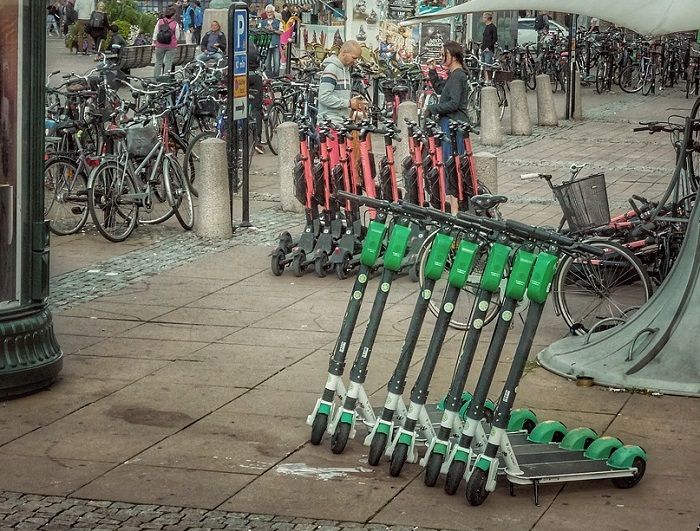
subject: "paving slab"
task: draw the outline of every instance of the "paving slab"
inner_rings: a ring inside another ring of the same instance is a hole
[[[129,304],[117,302],[100,302],[94,301],[75,306],[64,311],[60,311],[60,315],[76,317],[82,317],[104,319],[113,319],[139,321],[148,321],[163,315],[175,309],[175,306],[156,306],[133,304]]]
[[[186,358],[190,358],[193,353],[209,344],[205,341],[190,341],[167,339],[156,339],[126,338],[121,337],[106,339],[93,345],[86,347],[79,351],[81,355],[146,359],[146,360],[161,359],[169,360]]]
[[[246,327],[219,340],[220,343],[227,343],[243,345],[255,345],[276,347],[283,349],[290,345],[293,348],[302,348],[311,347],[319,349],[333,344],[337,338],[337,332],[304,331],[305,330],[284,330],[281,334],[278,329],[273,328],[267,329]]]
[[[223,326],[246,327],[263,320],[269,314],[266,312],[260,312],[229,309],[220,309],[192,307],[179,308],[159,316],[152,321],[154,322],[184,324],[210,325]]]
[[[69,333],[61,333],[55,330],[58,343],[64,355],[68,355],[78,351],[84,348],[104,341],[104,337],[94,336],[86,336]]]
[[[151,339],[196,342],[209,342],[221,339],[239,330],[241,327],[229,326],[217,326],[205,325],[164,323],[151,322],[138,325],[119,334],[119,337],[142,339]]]
[[[200,470],[148,466],[126,463],[103,475],[76,491],[74,495],[79,497],[158,505],[174,505],[212,509],[234,494],[251,481],[253,476]]]
[[[57,333],[68,333],[72,335],[83,335],[103,337],[110,337],[133,328],[139,325],[139,323],[131,320],[107,319],[86,317],[73,317],[59,314],[53,317],[54,327]]]
[[[317,390],[313,382],[305,382],[302,389],[294,391],[258,387],[247,392],[221,408],[218,413],[234,417],[240,414],[248,414],[266,416],[279,416],[293,418],[298,425],[305,425],[306,417],[313,409],[317,400],[321,395],[323,383],[318,381]],[[310,427],[306,426],[307,432],[310,433]]]
[[[64,380],[71,380],[102,379],[106,378],[131,382],[153,373],[169,364],[169,360],[151,360],[98,356],[92,356],[80,354],[74,354],[65,359],[61,375]]]

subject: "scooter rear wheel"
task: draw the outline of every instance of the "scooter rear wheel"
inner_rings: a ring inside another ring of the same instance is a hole
[[[444,456],[443,454],[432,452],[429,458],[426,466],[424,480],[424,484],[429,487],[434,487],[436,484],[439,477],[442,466],[444,462]]]
[[[351,425],[343,422],[339,422],[336,427],[331,439],[331,449],[334,454],[341,454],[345,449],[348,441],[351,428]]]
[[[386,449],[388,438],[387,434],[376,432],[372,440],[370,447],[368,459],[368,464],[371,466],[378,466],[384,453]]]
[[[319,445],[327,428],[328,419],[328,415],[326,413],[322,413],[318,412],[315,417],[312,426],[311,437],[310,442],[314,445]]]
[[[485,501],[489,494],[489,493],[486,489],[487,478],[488,478],[487,472],[479,468],[475,467],[467,483],[466,496],[468,503],[473,506],[479,506]]]
[[[398,443],[395,447],[391,457],[390,470],[390,475],[393,477],[398,477],[406,461],[408,452],[408,445],[402,443]]]
[[[625,489],[631,488],[637,485],[641,480],[645,473],[646,463],[642,458],[636,457],[633,461],[632,466],[638,469],[634,476],[618,478],[614,478],[611,480],[614,486],[618,488]]]
[[[346,255],[340,263],[336,263],[335,267],[336,275],[339,280],[343,280],[347,279],[349,275],[348,272],[349,260]]]
[[[314,261],[314,267],[315,273],[317,277],[322,278],[326,277],[327,272],[328,258],[326,253],[321,253]]]
[[[301,277],[304,273],[304,269],[303,263],[305,260],[305,252],[301,252],[294,257],[292,263],[292,271],[296,277]]]
[[[286,256],[284,251],[282,249],[278,249],[271,255],[271,270],[274,276],[281,276],[284,270],[284,266],[283,262]]]
[[[449,468],[446,478],[444,489],[447,494],[454,495],[457,491],[465,473],[467,464],[460,460],[453,460]]]

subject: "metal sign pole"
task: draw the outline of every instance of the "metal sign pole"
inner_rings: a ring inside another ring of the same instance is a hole
[[[248,8],[246,2],[233,2],[229,9],[229,82],[228,99],[230,112],[228,116],[229,129],[228,144],[229,152],[233,154],[233,165],[230,164],[229,171],[233,192],[237,194],[239,185],[238,172],[239,166],[242,171],[242,223],[238,226],[245,227],[250,226],[249,215],[249,190],[248,91]]]
[[[569,39],[569,46],[568,67],[569,73],[567,83],[566,120],[570,119],[574,116],[575,106],[575,86],[574,77],[576,70],[576,47],[577,23],[578,15],[574,14],[570,14]]]

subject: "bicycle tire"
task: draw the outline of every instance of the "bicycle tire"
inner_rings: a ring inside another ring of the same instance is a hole
[[[607,61],[603,60],[599,60],[597,67],[595,83],[596,87],[596,92],[601,95],[605,89],[605,80],[607,76],[608,70],[608,65]]]
[[[181,167],[177,160],[171,156],[166,156],[163,165],[163,169],[165,186],[168,202],[174,209],[175,215],[183,229],[188,230],[192,230],[194,223],[194,205],[187,180]]]
[[[550,80],[551,87],[552,93],[557,93],[560,85],[559,73],[553,65],[548,73]]]
[[[526,87],[531,90],[536,90],[536,75],[534,65],[530,61],[526,61],[524,67],[524,75]]]
[[[271,152],[275,155],[279,154],[278,136],[276,134],[277,127],[284,121],[284,108],[278,104],[273,104],[268,113],[267,118],[265,121],[265,134],[266,142]]]
[[[505,114],[505,110],[508,105],[507,96],[504,84],[499,83],[496,84],[496,88],[498,100],[500,111],[500,120],[502,120]]]
[[[629,65],[621,71],[619,78],[619,85],[622,91],[628,93],[636,93],[642,90],[644,78],[641,74],[640,67],[639,65]]]
[[[83,172],[79,172],[75,163],[67,157],[54,157],[46,162],[44,169],[44,219],[49,220],[49,228],[52,233],[60,236],[74,234],[81,230],[85,224],[89,215],[87,203],[87,178]],[[80,196],[81,200],[70,198]],[[70,173],[67,180],[65,173]],[[74,209],[79,209],[78,213]]]
[[[655,85],[656,69],[653,65],[646,71],[644,78],[642,89],[642,94],[647,97],[651,92]]]
[[[145,205],[139,207],[139,223],[147,225],[154,225],[162,223],[166,221],[172,217],[175,211],[168,199],[164,176],[163,175],[163,164],[161,163],[156,176],[151,180],[151,174],[152,168],[146,168],[146,174],[148,179],[150,179],[150,187],[151,193]],[[144,190],[147,185],[141,180],[142,185],[140,189]],[[135,176],[133,181],[137,182]]]
[[[216,138],[216,131],[205,131],[194,137],[188,145],[185,157],[187,164],[185,164],[183,169],[185,177],[189,184],[191,193],[196,197],[198,197],[198,191],[195,185],[196,176],[200,169],[201,158],[199,154],[199,146],[202,141],[209,138]]]
[[[472,91],[469,96],[467,102],[467,119],[470,124],[474,127],[480,126],[480,95],[481,91],[480,87],[475,87]]]
[[[134,230],[137,224],[139,213],[139,205],[135,200],[119,201],[124,194],[136,194],[138,190],[130,170],[125,168],[115,161],[104,161],[91,173],[88,189],[88,207],[93,221],[100,234],[108,240],[114,242],[124,241]]]
[[[606,256],[593,259],[570,255],[562,259],[553,283],[553,294],[555,306],[573,333],[580,335],[586,334],[596,322],[613,317],[624,318],[632,308],[639,308],[652,296],[653,284],[645,268],[637,257],[628,249],[615,241],[599,240],[586,240],[586,243],[606,250]],[[613,302],[612,296],[619,291],[619,297]],[[602,305],[607,304],[607,309]]]

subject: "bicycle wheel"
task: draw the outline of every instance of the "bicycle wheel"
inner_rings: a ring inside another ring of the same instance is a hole
[[[523,64],[524,80],[527,88],[531,90],[536,90],[536,74],[534,65],[532,61],[528,60]]]
[[[596,83],[596,92],[601,95],[605,90],[605,86],[608,75],[608,62],[604,59],[598,61],[595,83]]]
[[[184,175],[182,168],[176,159],[171,156],[166,156],[163,163],[164,180],[166,193],[169,205],[173,207],[176,216],[182,227],[186,230],[191,230],[194,225],[194,205],[187,181]]]
[[[461,330],[466,330],[469,324],[469,320],[480,282],[487,255],[483,253],[478,259],[473,271],[469,276],[463,288],[455,305],[450,322],[450,327]],[[444,275],[435,284],[429,303],[429,310],[436,317],[439,313],[443,295],[448,285],[447,278],[453,262],[455,249],[453,247],[446,262]],[[435,236],[436,230],[426,238],[419,252],[418,257],[419,286],[423,287],[425,283],[425,268]],[[489,323],[498,313],[498,307],[497,303],[500,293],[495,293],[492,297],[490,306],[485,319],[485,324]]]
[[[550,79],[551,89],[554,94],[558,91],[560,83],[559,73],[556,67],[552,66],[548,73]]]
[[[271,152],[275,155],[279,155],[279,139],[276,133],[277,128],[284,120],[284,109],[281,105],[275,104],[270,109],[268,113],[267,118],[265,121],[265,136],[267,144]]]
[[[139,192],[130,171],[115,161],[105,161],[96,168],[91,176],[88,191],[88,207],[93,221],[99,232],[108,240],[114,242],[124,241],[135,229],[139,214],[139,201],[133,196]]]
[[[480,125],[480,87],[478,87],[473,89],[467,100],[467,119],[470,124],[475,127]]]
[[[641,73],[640,66],[638,65],[629,65],[623,69],[620,74],[619,85],[622,90],[627,93],[638,93],[642,88],[644,79]]]
[[[568,256],[562,260],[553,283],[554,302],[561,315],[574,334],[583,335],[596,323],[606,318],[624,318],[632,311],[641,306],[651,297],[653,289],[649,275],[640,261],[630,250],[615,242],[604,240],[592,240],[585,242],[605,250],[605,256],[593,258],[584,256]]]
[[[84,225],[89,214],[87,204],[87,179],[83,172],[79,172],[74,162],[67,158],[58,157],[50,160],[45,164],[44,179],[44,218],[49,220],[49,228],[55,235],[69,235],[78,232]]]
[[[167,193],[163,173],[163,164],[158,167],[156,175],[151,176],[152,166],[147,167],[144,174],[141,175],[140,179],[149,179],[151,192],[139,209],[139,222],[148,225],[160,224],[170,219],[175,212],[174,208],[168,201]],[[142,189],[145,189],[145,180],[139,180]]]
[[[216,137],[216,131],[205,131],[194,137],[189,144],[185,155],[185,159],[187,162],[184,166],[184,174],[190,186],[190,191],[194,196],[198,196],[198,191],[195,185],[195,180],[200,170],[201,159],[200,152],[201,142],[206,139]]]
[[[650,67],[648,67],[644,74],[642,84],[642,93],[645,97],[650,94],[654,88],[655,85],[656,69],[653,65]]]
[[[498,100],[500,111],[499,110],[500,116],[500,120],[502,120],[504,116],[506,107],[508,106],[507,96],[506,94],[505,85],[501,83],[496,84],[496,88]]]

